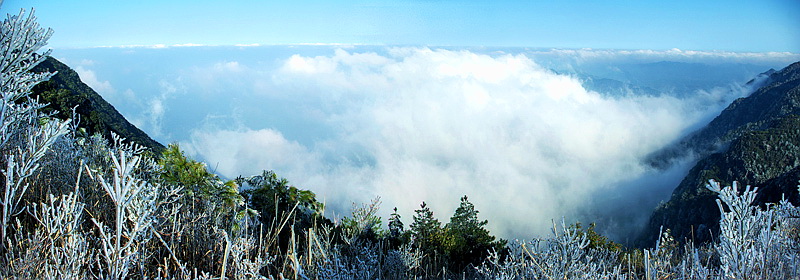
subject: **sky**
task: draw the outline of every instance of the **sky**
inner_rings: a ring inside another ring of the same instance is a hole
[[[800,2],[792,0],[742,1],[573,1],[459,1],[437,0],[381,1],[263,1],[245,0],[223,1],[102,1],[94,0],[72,1],[49,0],[35,1],[6,0],[2,7],[6,12],[35,7],[43,25],[56,28],[57,32],[50,42],[52,49],[133,45],[174,45],[193,44],[216,45],[255,44],[337,44],[526,47],[559,48],[638,49],[665,50],[676,48],[687,50],[751,52],[800,52],[800,18],[796,15],[800,8]]]

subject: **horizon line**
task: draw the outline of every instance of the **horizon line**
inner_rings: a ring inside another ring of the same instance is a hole
[[[191,43],[169,44],[134,44],[112,45],[89,46],[79,47],[48,47],[52,49],[135,49],[157,49],[180,48],[203,47],[239,47],[243,48],[250,47],[291,46],[321,46],[344,47],[369,46],[393,48],[393,47],[432,48],[494,48],[527,49],[539,51],[615,51],[624,54],[646,54],[645,52],[651,53],[695,55],[700,54],[759,54],[782,55],[789,56],[796,55],[800,55],[800,52],[782,51],[741,51],[719,50],[692,50],[676,48],[660,49],[614,48],[570,47],[552,47],[518,46],[466,45],[435,45],[413,44],[390,44],[376,43],[372,44],[362,43],[314,43],[305,42],[301,43],[246,43],[224,44],[203,44]]]

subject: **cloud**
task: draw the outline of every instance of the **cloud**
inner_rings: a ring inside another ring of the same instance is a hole
[[[800,59],[800,54],[788,52],[746,52],[682,50],[676,48],[668,50],[629,50],[595,49],[583,48],[585,49],[535,49],[525,52],[531,56],[543,60],[553,60],[557,63],[606,63],[610,62],[617,63],[641,63],[665,61],[704,63],[751,63],[760,65],[765,64],[778,64],[787,65]]]
[[[215,64],[215,68],[216,68],[223,71],[237,72],[241,72],[243,69],[238,62],[234,61],[230,61],[232,62],[228,62]]]
[[[114,49],[159,49],[178,48],[201,47],[225,47],[230,46],[242,48],[247,47],[278,46],[330,46],[345,49],[351,49],[364,44],[350,43],[305,43],[283,44],[272,44],[250,43],[222,44],[224,45],[211,44],[183,43],[176,43],[174,44],[138,44],[116,45],[104,45],[89,47],[87,48]]]
[[[83,66],[93,66],[95,65],[95,61],[87,59],[82,59],[78,64],[78,65]]]
[[[145,103],[145,106],[136,120],[137,127],[143,128],[154,137],[163,138],[170,138],[170,131],[164,132],[164,117],[168,110],[173,109],[182,109],[171,107],[168,103],[178,95],[187,92],[180,78],[172,81],[163,79],[158,82],[158,90],[159,94],[149,97]],[[129,94],[134,94],[131,90]]]
[[[387,210],[397,206],[408,224],[421,201],[427,202],[445,223],[463,194],[468,195],[494,232],[504,237],[525,238],[545,233],[552,220],[563,216],[573,219],[603,212],[590,207],[609,207],[604,203],[590,203],[598,194],[624,191],[623,196],[637,199],[648,197],[647,210],[635,209],[635,217],[646,215],[665,194],[664,189],[655,189],[642,178],[653,174],[641,161],[645,156],[675,140],[700,121],[716,113],[732,99],[741,95],[726,91],[698,93],[689,98],[644,95],[608,96],[587,90],[573,77],[552,72],[525,55],[486,55],[472,52],[422,48],[391,48],[384,55],[372,52],[353,53],[339,49],[333,55],[313,56],[293,55],[284,61],[267,81],[271,88],[304,104],[286,103],[294,109],[285,115],[270,115],[278,123],[291,123],[314,113],[314,126],[263,129],[204,127],[194,130],[184,146],[229,177],[257,174],[261,169],[273,169],[300,187],[312,189],[324,198],[332,210],[347,214],[351,201],[362,202],[381,195]],[[324,126],[327,134],[311,139],[292,139],[287,136]],[[226,62],[213,66],[228,73],[245,70],[238,63]],[[261,79],[252,84],[264,83],[265,74],[261,73],[250,77]],[[277,102],[274,95],[263,95],[264,102]]]
[[[82,66],[78,66],[74,68],[78,74],[81,80],[106,98],[113,99],[117,97],[115,96],[116,91],[109,81],[105,80],[103,81],[99,80],[95,72]],[[84,65],[91,65],[94,63],[88,60],[82,63]]]
[[[275,169],[291,171],[306,175],[303,170],[319,171],[316,167],[320,162],[316,155],[310,152],[303,146],[293,141],[287,140],[280,132],[269,129],[254,130],[247,128],[237,129],[217,129],[199,130],[192,133],[190,142],[183,144],[188,148],[187,152],[192,154],[201,153],[207,158],[217,160],[208,162],[218,172],[232,178],[240,174],[258,174],[264,169],[259,166],[269,166]],[[203,151],[198,151],[194,147],[203,147]]]
[[[209,46],[204,44],[189,43],[185,43],[183,44],[174,44],[170,46],[173,47],[198,47]]]
[[[105,45],[93,47],[91,48],[102,48],[107,49],[111,48],[128,49],[134,49],[138,48],[143,49],[157,49],[176,48],[193,47],[197,47],[214,46],[212,45],[201,44],[191,43],[181,43],[179,44],[152,44],[148,45],[144,44],[117,45]]]

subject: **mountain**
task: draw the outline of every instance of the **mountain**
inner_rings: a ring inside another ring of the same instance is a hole
[[[648,160],[651,165],[658,168],[665,168],[670,166],[673,161],[680,160],[689,156],[695,156],[701,158],[713,153],[722,151],[736,138],[749,131],[764,129],[764,125],[771,121],[791,113],[796,114],[800,112],[797,105],[797,92],[788,92],[787,88],[797,87],[797,78],[784,77],[785,74],[778,74],[774,69],[770,69],[745,84],[746,87],[759,88],[748,97],[735,100],[713,120],[706,126],[681,140],[677,143],[650,155]],[[783,70],[789,72],[796,71],[794,63]],[[783,104],[781,108],[777,108],[774,104]]]
[[[605,95],[614,96],[625,96],[632,93],[654,96],[660,94],[657,90],[628,83],[612,79],[599,77],[597,76],[583,74],[578,76],[582,83],[582,85],[585,89],[597,92]]]
[[[660,62],[618,65],[620,80],[646,87],[657,89],[661,92],[671,92],[678,95],[692,94],[697,89],[710,89],[716,87],[726,87],[727,85],[740,83],[760,72],[759,66],[745,64],[731,63],[710,64],[664,61]]]
[[[79,75],[66,65],[52,57],[48,58],[33,69],[34,72],[58,72],[49,81],[41,83],[33,88],[32,98],[39,98],[41,103],[50,103],[43,111],[48,112],[59,112],[54,116],[64,119],[71,117],[72,108],[76,108],[76,112],[80,117],[79,127],[84,128],[89,135],[99,133],[109,139],[111,131],[126,139],[148,148],[156,154],[160,154],[165,149],[163,145],[154,140],[141,130],[129,122],[110,104],[106,101],[96,92],[80,80]]]
[[[800,61],[778,71],[765,72],[770,76],[763,86],[747,97],[736,100],[703,129],[691,135],[661,156],[669,157],[680,151],[697,153],[702,157],[675,190],[669,200],[656,209],[642,235],[641,244],[651,246],[657,236],[660,227],[669,228],[676,239],[702,242],[710,240],[718,230],[719,210],[715,202],[716,196],[704,188],[710,178],[727,185],[736,179],[742,186],[749,185],[759,188],[758,204],[777,202],[785,192],[793,203],[798,202],[797,186],[800,175]]]

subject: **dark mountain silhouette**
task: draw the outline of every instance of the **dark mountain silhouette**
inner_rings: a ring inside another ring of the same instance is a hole
[[[59,112],[54,116],[63,119],[70,118],[74,107],[80,118],[79,127],[85,129],[89,135],[98,133],[109,139],[111,131],[128,140],[139,144],[148,148],[156,154],[160,154],[164,150],[164,146],[151,138],[145,133],[127,120],[110,104],[106,101],[96,92],[87,85],[81,81],[77,73],[66,65],[52,57],[48,58],[33,69],[34,72],[58,72],[49,81],[41,83],[33,88],[32,98],[39,98],[41,103],[50,103],[43,111],[48,112]]]

